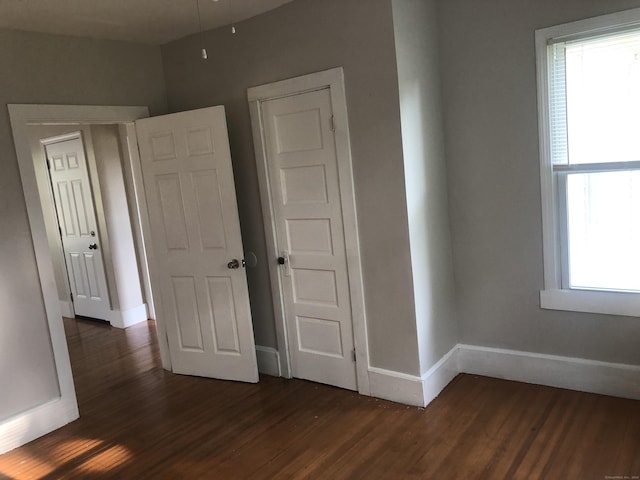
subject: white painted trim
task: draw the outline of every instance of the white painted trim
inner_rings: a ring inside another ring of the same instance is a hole
[[[450,381],[460,373],[479,375],[553,387],[640,400],[640,365],[631,365],[536,353],[460,344],[453,348],[421,377],[409,375],[373,367],[369,368],[372,396],[410,405],[426,406],[438,396]]]
[[[260,373],[278,377],[281,376],[279,353],[275,348],[256,345],[256,353],[258,369]]]
[[[348,275],[351,300],[354,344],[356,351],[356,371],[359,394],[370,395],[369,357],[363,283],[357,223],[354,187],[343,69],[339,67],[328,70],[251,88],[247,92],[250,111],[261,199],[262,204],[267,251],[274,260],[278,255],[275,237],[275,227],[271,192],[268,177],[261,109],[261,102],[271,99],[293,95],[329,87],[335,124],[336,153],[338,158],[339,186],[342,207]],[[286,377],[291,377],[291,361],[289,352],[284,313],[282,289],[276,263],[268,260],[276,322],[276,332],[280,353],[282,375]]]
[[[370,383],[370,395],[374,397],[414,406],[425,407],[424,396],[424,389],[421,377],[383,369],[370,366],[368,370]]]
[[[636,293],[610,292],[600,291],[572,290],[566,289],[562,290],[544,290],[540,292],[540,304],[542,308],[558,310],[620,315],[625,316],[640,316],[640,295]]]
[[[420,377],[374,367],[369,368],[371,396],[405,404],[423,407],[432,402],[441,392],[460,372],[458,366],[458,346],[456,345],[426,372]]]
[[[123,170],[132,228],[136,246],[136,255],[138,262],[140,276],[143,288],[144,300],[147,306],[147,315],[149,319],[155,320],[155,309],[152,294],[146,249],[144,239],[144,231],[142,225],[148,221],[147,206],[144,200],[144,194],[139,193],[142,187],[142,180],[139,176],[140,172],[136,172],[135,166],[140,164],[136,130],[134,124],[119,124],[119,136],[123,161]]]
[[[432,402],[442,391],[460,372],[458,364],[458,346],[456,345],[426,372],[422,375],[423,391],[423,402],[425,406]]]
[[[109,313],[109,321],[111,325],[116,328],[121,328],[123,329],[148,320],[146,304],[143,303],[126,311],[116,310],[111,310]]]
[[[87,106],[33,105],[8,105],[14,142],[32,237],[34,251],[51,342],[60,393],[59,399],[30,409],[0,424],[0,451],[16,447],[53,430],[77,418],[78,412],[73,380],[55,280],[33,161],[28,136],[28,125],[57,124],[104,124],[130,122],[136,119],[148,116],[148,107],[109,107]]]
[[[38,406],[26,412],[14,416],[0,424],[0,454],[4,453],[27,443],[41,436],[45,433],[50,432],[63,426],[73,421],[78,418],[78,412],[75,403],[61,397]]]
[[[64,317],[70,318],[74,318],[75,316],[74,308],[73,307],[73,303],[69,300],[59,300],[60,310],[61,315]]]
[[[460,373],[475,374],[522,382],[633,399],[640,399],[640,366],[611,363],[575,358],[493,348],[464,345],[457,345],[457,360]]]
[[[343,71],[342,67],[337,67],[331,69],[291,78],[259,86],[251,87],[247,89],[247,95],[249,103],[259,102],[298,94],[328,87],[334,88],[338,88],[338,84],[343,83]]]
[[[536,37],[539,35],[547,39],[556,39],[559,41],[566,41],[580,36],[582,37],[618,31],[623,28],[640,25],[640,8],[635,8],[622,11],[562,24],[541,29],[536,31]]]
[[[537,77],[538,107],[538,123],[540,158],[541,199],[543,238],[544,284],[546,289],[561,289],[561,269],[560,238],[557,226],[558,224],[556,204],[557,204],[557,193],[554,187],[554,179],[551,154],[549,90],[549,80],[548,39],[545,34],[545,30],[537,30],[535,34]]]

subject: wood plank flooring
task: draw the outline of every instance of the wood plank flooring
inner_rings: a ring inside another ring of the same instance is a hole
[[[119,330],[85,321],[65,320],[81,418],[66,427],[0,457],[0,478],[15,480],[38,479],[293,479],[573,479],[640,478],[640,402],[468,375],[459,375],[426,410],[404,406],[313,383],[262,376],[259,384],[252,385],[176,375],[161,370],[153,322]]]

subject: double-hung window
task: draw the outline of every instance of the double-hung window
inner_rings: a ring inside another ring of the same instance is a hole
[[[544,261],[545,286],[541,293],[542,308],[640,316],[640,8],[536,31]]]

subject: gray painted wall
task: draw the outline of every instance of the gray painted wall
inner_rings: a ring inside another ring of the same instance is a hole
[[[0,163],[2,167],[0,178],[0,286],[0,383],[3,387],[0,397],[0,421],[58,396],[57,382],[36,265],[6,105],[10,103],[149,105],[152,113],[163,113],[166,109],[163,75],[159,49],[127,43],[100,41],[0,30],[0,104],[3,110],[0,116]]]
[[[167,44],[162,49],[170,111],[179,111],[220,104],[226,107],[243,238],[245,250],[255,252],[259,259],[258,268],[247,270],[256,340],[259,345],[276,346],[272,302],[266,263],[264,233],[246,92],[249,87],[339,66],[344,67],[363,270],[371,365],[410,374],[420,373],[409,247],[397,76],[391,0],[297,0],[278,9],[236,25],[237,33],[233,36],[227,27]],[[204,61],[199,58],[201,46],[208,48],[209,60]]]
[[[458,342],[458,333],[455,310],[453,267],[449,221],[441,98],[436,0],[392,0],[393,9],[404,159],[405,178],[415,305],[421,370],[423,374]]]
[[[449,192],[459,321],[463,343],[633,364],[640,364],[640,324],[637,318],[540,310],[539,291],[543,286],[543,273],[534,30],[540,28],[634,7],[640,7],[639,0],[486,0],[440,0],[439,5],[441,50]]]
[[[105,260],[105,266],[113,275],[113,280],[109,285],[111,295],[118,300],[111,303],[111,309],[126,312],[143,304],[142,291],[134,240],[125,187],[119,134],[117,125],[92,125],[90,129],[97,170],[107,231],[102,233],[102,243],[107,236],[110,252],[110,258]]]

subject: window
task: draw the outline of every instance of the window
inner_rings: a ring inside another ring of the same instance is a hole
[[[541,167],[545,285],[541,295],[542,308],[640,316],[640,8],[536,31]]]

